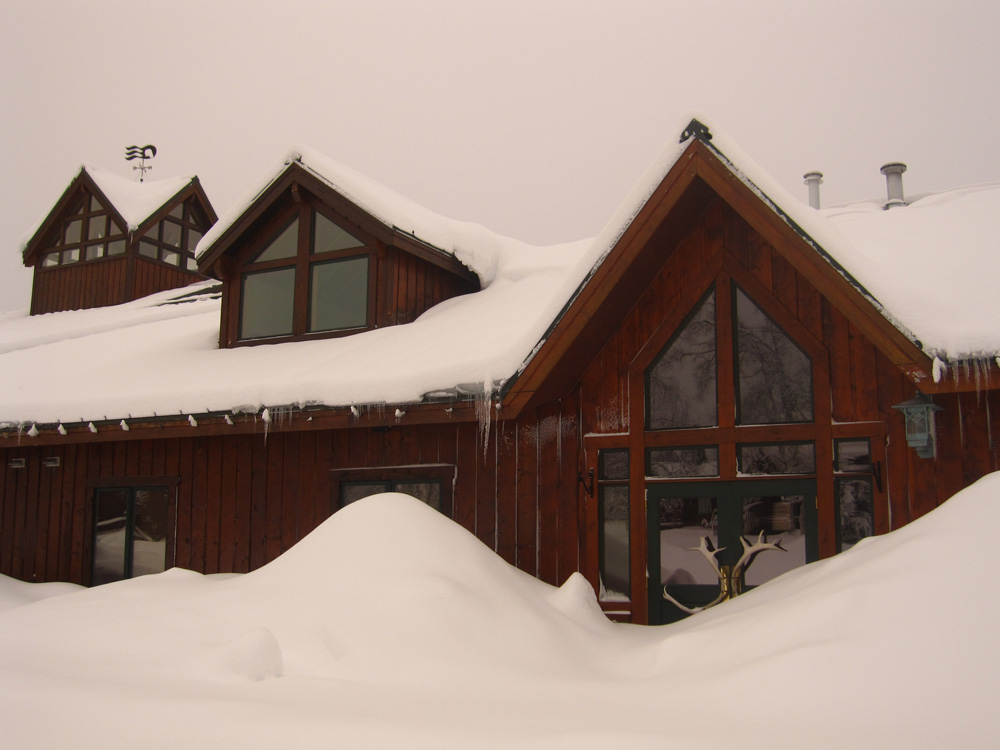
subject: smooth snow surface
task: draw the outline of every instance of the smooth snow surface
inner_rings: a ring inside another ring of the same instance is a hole
[[[577,574],[557,589],[512,568],[459,526],[410,497],[390,494],[369,498],[340,511],[277,561],[244,576],[205,576],[180,570],[91,589],[39,587],[38,596],[21,594],[26,585],[0,578],[0,719],[5,745],[24,749],[61,747],[232,748],[608,748],[889,748],[994,747],[1000,724],[993,704],[1000,684],[1000,652],[993,646],[1000,620],[992,547],[978,542],[970,531],[1000,524],[1000,475],[991,475],[901,531],[862,543],[837,558],[801,568],[712,611],[660,629],[606,622],[587,583]]]

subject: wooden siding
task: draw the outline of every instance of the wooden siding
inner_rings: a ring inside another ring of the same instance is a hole
[[[376,309],[376,325],[380,327],[411,322],[427,310],[446,299],[475,291],[475,286],[467,280],[460,278],[438,266],[434,265],[411,254],[393,247],[384,248],[377,265],[378,283]]]
[[[295,544],[332,513],[331,470],[445,464],[456,466],[453,518],[514,566],[556,585],[579,568],[580,550],[577,472],[579,445],[576,401],[572,398],[511,422],[492,422],[485,446],[480,425],[472,422],[246,435],[134,440],[0,449],[0,573],[29,581],[69,581],[88,584],[91,560],[93,491],[96,486],[161,481],[176,489],[170,515],[176,521],[167,552],[169,564],[203,572],[246,572],[262,566]],[[10,468],[13,458],[25,458],[25,468]],[[46,458],[59,458],[57,469],[43,466]]]
[[[173,266],[139,257],[131,258],[127,255],[123,255],[50,268],[35,267],[31,307],[31,315],[68,310],[86,309],[121,304],[161,291],[182,287],[204,278],[199,274],[182,270]],[[133,265],[132,279],[128,278],[130,261]]]
[[[82,309],[120,304],[127,301],[127,276],[128,258],[124,255],[97,260],[81,262],[73,265],[48,268],[36,267],[34,275],[31,308],[32,315],[58,311]]]
[[[136,255],[135,260],[133,283],[129,296],[129,300],[138,299],[162,291],[186,286],[206,278],[200,274],[184,270],[159,261],[149,259]]]
[[[1000,392],[938,394],[933,398],[945,409],[937,415],[937,457],[933,460],[921,459],[906,445],[902,414],[891,407],[914,396],[917,388],[842,314],[782,256],[720,199],[714,200],[697,224],[673,249],[663,248],[670,256],[582,374],[579,387],[583,434],[617,434],[630,432],[629,363],[662,322],[672,317],[679,321],[688,313],[687,300],[702,295],[714,274],[713,263],[733,262],[750,275],[753,281],[785,315],[818,340],[827,351],[834,437],[850,435],[849,423],[860,426],[854,431],[885,435],[885,480],[890,508],[880,531],[896,528],[916,518],[988,472],[1000,468],[995,440]]]

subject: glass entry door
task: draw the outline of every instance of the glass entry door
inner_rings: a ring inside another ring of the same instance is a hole
[[[720,565],[734,565],[742,554],[741,536],[754,543],[762,530],[768,542],[780,541],[785,551],[766,551],[759,554],[747,572],[744,590],[757,586],[781,574],[818,558],[815,478],[728,481],[651,483],[647,485],[647,515],[650,624],[663,624],[683,619],[688,614],[663,598],[664,585],[669,594],[688,607],[705,606],[719,594],[719,579],[710,563],[698,549],[702,537],[708,537],[715,550],[724,549],[716,556]]]

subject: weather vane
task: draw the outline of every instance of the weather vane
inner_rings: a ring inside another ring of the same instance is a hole
[[[153,169],[151,165],[147,166],[144,160],[151,159],[156,156],[157,150],[154,145],[149,145],[141,146],[131,145],[126,148],[126,154],[125,158],[130,161],[138,158],[141,163],[137,166],[132,166],[133,170],[140,170],[140,182],[143,182],[145,171]]]

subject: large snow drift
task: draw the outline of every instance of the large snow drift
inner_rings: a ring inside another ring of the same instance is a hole
[[[24,584],[0,578],[0,719],[5,743],[17,748],[85,747],[276,747],[537,748],[894,747],[992,746],[1000,724],[992,705],[1000,682],[1000,653],[992,644],[1000,623],[992,548],[973,536],[974,530],[1000,524],[1000,474],[986,478],[924,518],[888,536],[867,541],[837,558],[802,568],[710,612],[661,628],[613,625],[602,618],[588,585],[576,574],[558,590],[509,567],[460,527],[409,497],[380,495],[343,509],[276,562],[245,576],[205,576],[179,570],[88,590],[43,586],[27,595]]]

